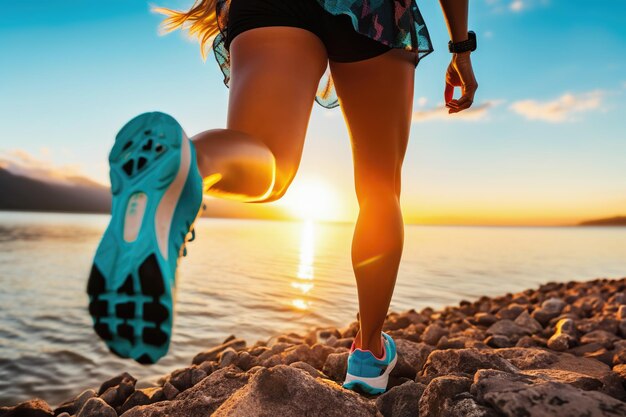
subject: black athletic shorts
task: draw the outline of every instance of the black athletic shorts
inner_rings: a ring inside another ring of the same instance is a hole
[[[312,32],[318,36],[325,45],[329,60],[340,62],[353,62],[373,57],[384,53],[392,48],[356,31],[349,16],[345,14],[335,15],[327,11],[315,0],[231,0],[229,11],[225,47],[229,50],[230,43],[239,34],[249,29],[270,26],[287,26],[303,28]]]

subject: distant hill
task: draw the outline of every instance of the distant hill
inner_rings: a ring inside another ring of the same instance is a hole
[[[31,211],[72,212],[97,213],[110,213],[111,199],[108,187],[103,186],[85,178],[79,177],[69,179],[63,182],[50,182],[13,174],[7,170],[0,168],[0,210]]]
[[[91,213],[110,213],[111,207],[111,198],[109,188],[84,177],[75,177],[67,178],[63,181],[49,181],[15,174],[0,167],[0,211],[31,211],[54,212]],[[289,219],[290,215],[284,209],[273,204],[249,204],[219,199],[207,199],[207,208],[203,217],[236,218],[263,219]]]
[[[581,222],[578,226],[626,226],[626,216],[615,216],[615,217],[600,219],[585,221]]]

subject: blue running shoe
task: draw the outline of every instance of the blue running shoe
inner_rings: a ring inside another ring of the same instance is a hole
[[[186,254],[185,245],[190,231],[194,235],[192,226],[202,206],[202,179],[197,166],[194,146],[176,120],[169,115],[155,112],[139,115],[127,123],[119,132],[109,156],[111,189],[113,195],[111,219],[97,249],[88,281],[89,309],[95,331],[105,342],[110,350],[120,357],[133,359],[144,364],[155,363],[167,353],[172,335],[177,266],[181,253]]]
[[[381,337],[383,344],[383,358],[376,358],[371,351],[355,348],[355,343],[353,342],[348,359],[347,373],[346,378],[343,384],[343,388],[352,389],[359,388],[363,391],[369,394],[380,394],[386,391],[388,382],[389,376],[397,361],[397,354],[395,342],[388,334],[383,331]]]

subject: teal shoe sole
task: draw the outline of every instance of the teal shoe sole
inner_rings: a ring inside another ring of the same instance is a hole
[[[131,358],[143,364],[153,364],[167,353],[171,339],[174,314],[175,282],[175,269],[162,254],[163,243],[160,250],[157,235],[159,226],[155,220],[160,202],[170,187],[180,187],[181,175],[185,175],[188,181],[191,170],[182,164],[182,149],[188,140],[177,121],[166,114],[156,112],[139,115],[126,124],[116,136],[115,144],[109,154],[111,189],[113,196],[111,219],[97,249],[88,281],[89,309],[95,331],[113,353],[123,358]],[[195,220],[201,201],[201,190],[199,202],[189,205],[186,214],[190,224]],[[187,151],[195,161],[193,145]],[[166,243],[166,253],[170,243]]]
[[[355,380],[342,384],[343,388],[356,391],[360,389],[365,393],[375,395],[385,393],[386,389],[377,388],[373,387],[366,383],[362,381]]]

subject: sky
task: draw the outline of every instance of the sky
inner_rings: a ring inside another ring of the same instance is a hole
[[[402,205],[406,223],[484,225],[569,225],[581,220],[626,214],[626,113],[622,104],[626,98],[626,28],[622,21],[626,11],[626,1],[488,0],[469,1],[469,28],[477,33],[478,48],[471,57],[479,87],[471,110],[449,116],[443,108],[444,75],[451,56],[447,50],[448,34],[438,1],[417,0],[436,50],[421,61],[416,71],[412,125],[409,144],[403,168]],[[54,175],[80,175],[108,185],[107,155],[119,128],[132,117],[145,111],[160,110],[175,116],[190,136],[204,130],[225,127],[228,92],[212,52],[203,63],[198,44],[179,31],[164,36],[158,33],[161,16],[149,11],[152,4],[182,9],[191,6],[191,1],[88,0],[22,1],[0,0],[0,161],[15,166],[40,166]],[[284,199],[272,204],[302,211],[315,198],[328,200],[317,212],[322,220],[355,221],[357,211],[348,134],[340,108],[326,109],[315,103],[311,117],[300,171]]]

